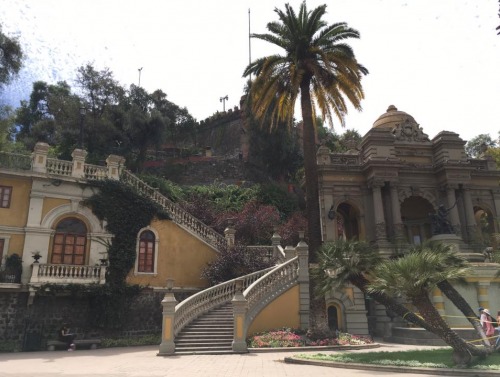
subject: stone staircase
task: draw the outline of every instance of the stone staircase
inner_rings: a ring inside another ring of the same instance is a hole
[[[233,308],[231,303],[227,303],[214,309],[199,317],[181,330],[175,340],[175,354],[195,354],[199,353],[206,354],[216,354],[233,353],[232,347],[234,323],[233,314]]]

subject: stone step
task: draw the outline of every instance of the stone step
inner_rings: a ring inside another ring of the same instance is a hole
[[[222,347],[227,346],[232,344],[232,339],[222,339],[218,341],[213,339],[205,339],[207,340],[198,339],[194,341],[192,340],[185,340],[179,339],[181,340],[176,340],[175,345],[181,347],[201,347],[199,346],[206,347],[211,346],[215,347],[222,346]]]
[[[216,334],[208,332],[200,332],[196,333],[190,333],[180,334],[177,338],[181,339],[182,338],[188,339],[199,338],[205,338],[210,337],[216,339],[233,337],[233,333],[232,332],[220,333],[216,333]]]
[[[204,353],[209,352],[219,352],[223,351],[232,352],[232,345],[228,345],[227,347],[218,346],[212,347],[209,346],[205,347],[195,347],[197,346],[189,347],[177,347],[176,345],[176,354],[186,352]]]

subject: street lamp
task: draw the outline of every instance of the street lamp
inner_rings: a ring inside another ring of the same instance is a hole
[[[84,107],[80,107],[80,125],[79,144],[79,149],[83,149],[83,129],[84,121],[86,113],[86,108]]]
[[[138,86],[140,87],[141,75],[143,67],[139,68],[138,67],[139,78],[138,82]]]
[[[223,104],[223,110],[225,113],[225,101],[228,100],[228,95],[224,96],[226,97],[220,97],[220,102],[224,103]]]

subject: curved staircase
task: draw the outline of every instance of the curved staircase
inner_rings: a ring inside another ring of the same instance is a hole
[[[166,294],[162,304],[164,306],[162,342],[159,355],[203,353],[208,354],[247,352],[246,335],[251,323],[268,304],[295,285],[299,285],[300,324],[302,328],[308,327],[309,311],[308,246],[302,241],[294,248],[282,248],[277,240],[275,244],[275,254],[282,263],[276,266],[225,282],[197,293],[178,304],[171,290]],[[122,182],[136,189],[140,194],[148,197],[168,211],[174,222],[210,246],[217,251],[228,243],[224,237],[181,208],[166,197],[127,170],[123,170],[120,178]]]

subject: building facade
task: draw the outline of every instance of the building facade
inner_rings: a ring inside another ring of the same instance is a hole
[[[475,273],[467,278],[472,288],[461,292],[473,307],[481,306],[493,308],[500,308],[499,279],[494,276],[499,267],[490,263],[483,252],[491,234],[500,232],[498,220],[500,216],[500,173],[492,159],[468,159],[464,149],[466,142],[453,132],[443,130],[431,140],[411,115],[391,106],[375,122],[356,148],[341,154],[330,153],[326,147],[319,147],[318,158],[323,239],[329,241],[340,239],[351,240],[364,240],[375,246],[382,256],[391,257],[412,244],[420,244],[427,240],[438,239],[453,244],[464,257],[474,264]],[[369,332],[381,335],[388,319],[384,309],[375,306],[353,288],[349,300],[341,301],[338,292],[327,303],[333,320],[348,328],[368,328],[368,319],[373,319]],[[454,326],[465,325],[464,319],[452,317],[456,309],[436,292],[434,300],[450,317],[450,323]],[[442,216],[449,228],[444,239],[434,220],[438,216]]]

